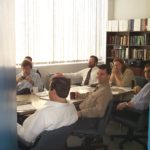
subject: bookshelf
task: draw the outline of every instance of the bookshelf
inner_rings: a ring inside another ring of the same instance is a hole
[[[135,74],[138,75],[142,75],[143,73],[141,70],[140,72],[139,69],[143,70],[144,65],[148,62],[150,62],[150,31],[109,31],[107,32],[106,49],[106,62],[108,65],[111,61],[112,63],[113,58],[118,57],[124,59],[126,63],[132,67]],[[137,69],[138,71],[136,71]]]

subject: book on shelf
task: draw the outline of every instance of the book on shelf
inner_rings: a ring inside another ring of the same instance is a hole
[[[146,49],[133,49],[132,52],[132,57],[133,59],[137,59],[144,60],[145,61],[150,60],[150,50]]]
[[[111,44],[120,45],[124,45],[125,46],[129,44],[128,36],[124,35],[125,36],[119,35],[109,35],[109,37],[107,39],[107,44]]]
[[[143,18],[145,19],[141,19],[141,31],[146,31],[147,29],[147,18]]]
[[[147,39],[147,35],[140,35],[136,36],[131,36],[130,39],[130,45],[133,46],[143,46],[147,44],[146,37]]]
[[[124,48],[118,47],[115,46],[112,50],[111,48],[111,57],[113,58],[118,57],[124,59],[128,59],[129,57],[129,53],[128,48]]]

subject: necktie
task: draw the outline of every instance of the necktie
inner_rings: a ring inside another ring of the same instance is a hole
[[[89,69],[88,73],[87,74],[86,78],[84,82],[84,85],[88,85],[89,83],[91,73],[92,69],[93,68]]]

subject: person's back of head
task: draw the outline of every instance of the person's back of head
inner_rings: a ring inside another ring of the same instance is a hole
[[[24,60],[28,60],[28,61],[32,62],[32,57],[28,56],[27,55],[24,59]]]
[[[111,69],[109,65],[103,64],[101,65],[99,65],[99,69],[106,70],[106,72],[109,76],[111,73]]]
[[[53,78],[50,84],[49,92],[52,92],[50,91],[55,90],[58,97],[62,98],[66,98],[68,96],[70,89],[71,82],[70,79],[63,77],[56,77],[54,78]]]

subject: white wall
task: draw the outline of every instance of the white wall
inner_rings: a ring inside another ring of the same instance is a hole
[[[114,1],[116,0],[108,0],[108,20],[110,20],[114,19]]]
[[[108,18],[111,19],[123,19],[140,18],[145,18],[150,17],[150,0],[109,0],[109,11],[108,15],[109,14]],[[114,11],[114,14],[112,14],[112,11]]]

